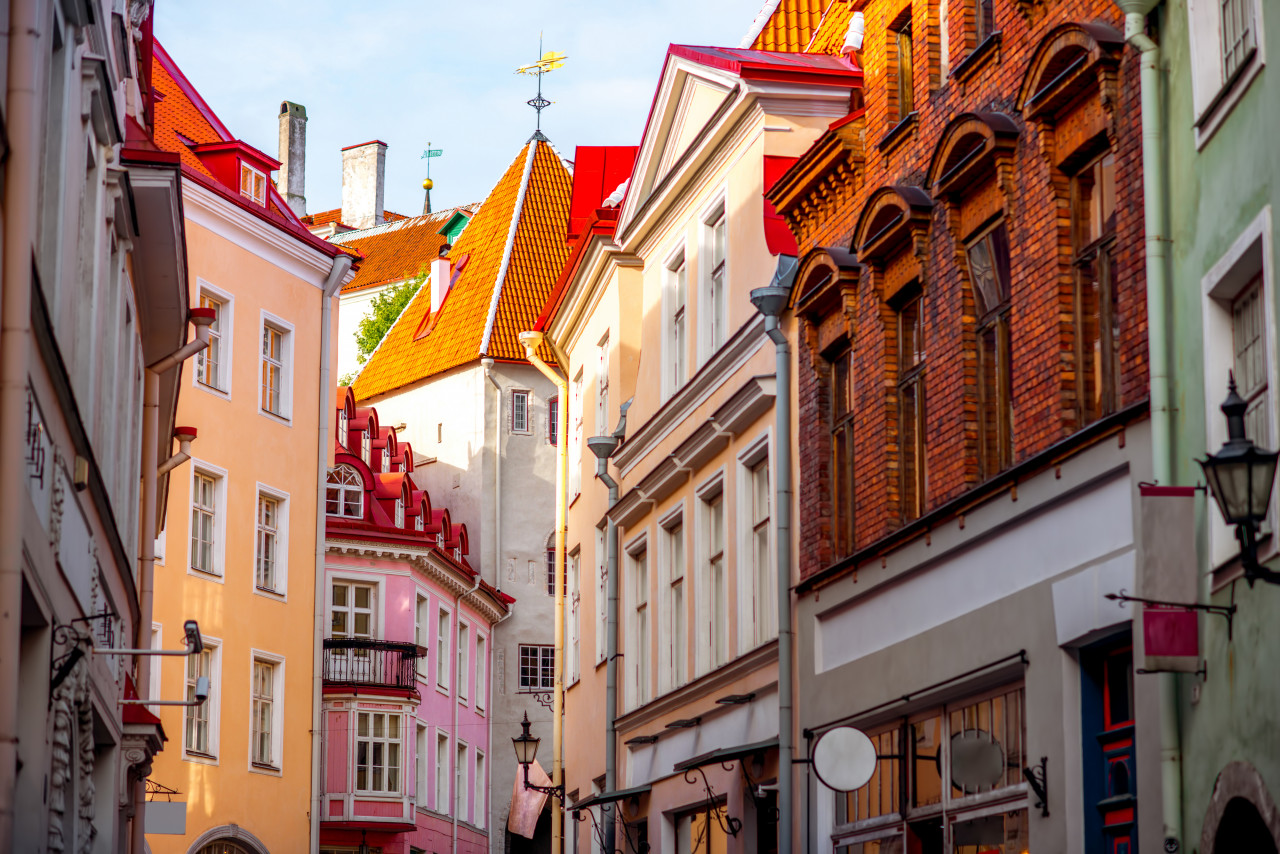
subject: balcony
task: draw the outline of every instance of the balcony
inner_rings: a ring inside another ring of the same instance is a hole
[[[415,643],[355,638],[326,638],[323,644],[323,678],[326,685],[395,690],[416,692],[416,663],[421,649]]]

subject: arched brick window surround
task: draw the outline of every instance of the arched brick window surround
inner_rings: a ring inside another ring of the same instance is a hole
[[[862,262],[874,265],[903,250],[908,242],[915,244],[912,248],[914,253],[921,256],[934,202],[922,188],[906,185],[888,185],[880,188],[869,197],[859,217],[855,230],[853,247]]]
[[[932,156],[927,182],[936,198],[948,198],[960,194],[997,171],[998,167],[1005,164],[1012,166],[1012,154],[1017,144],[1019,128],[1012,118],[1000,112],[976,112],[962,114],[951,121],[943,132]]]
[[[1280,815],[1263,779],[1251,763],[1244,761],[1234,761],[1227,764],[1218,775],[1203,824],[1199,849],[1202,854],[1226,854],[1214,851],[1214,841],[1228,804],[1235,798],[1242,798],[1253,804],[1262,820],[1270,831],[1276,845],[1280,849]]]

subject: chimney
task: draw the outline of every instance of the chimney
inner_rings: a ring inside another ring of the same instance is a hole
[[[279,121],[278,158],[281,162],[277,188],[290,208],[300,217],[305,215],[305,191],[304,187],[306,115],[305,106],[284,100],[280,107]]]
[[[376,140],[342,149],[343,165],[341,222],[355,229],[365,229],[384,222],[384,182],[386,143]]]
[[[451,264],[447,254],[452,246],[446,243],[441,246],[439,256],[431,262],[430,278],[431,282],[431,312],[433,316],[438,311],[449,291],[452,273]]]

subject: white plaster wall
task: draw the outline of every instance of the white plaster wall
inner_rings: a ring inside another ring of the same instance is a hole
[[[337,343],[338,363],[338,376],[342,377],[349,373],[353,373],[359,368],[356,338],[360,321],[370,313],[373,299],[387,289],[392,283],[382,285],[348,294],[341,295],[339,303],[339,330]]]

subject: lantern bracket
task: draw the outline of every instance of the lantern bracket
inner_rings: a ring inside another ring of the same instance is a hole
[[[1119,602],[1122,607],[1124,603],[1135,602],[1147,605],[1179,608],[1206,612],[1224,617],[1228,624],[1228,641],[1232,639],[1233,619],[1239,607],[1234,603],[1228,606],[1196,603],[1183,603],[1129,596],[1123,588],[1117,593],[1104,594],[1106,599]]]

